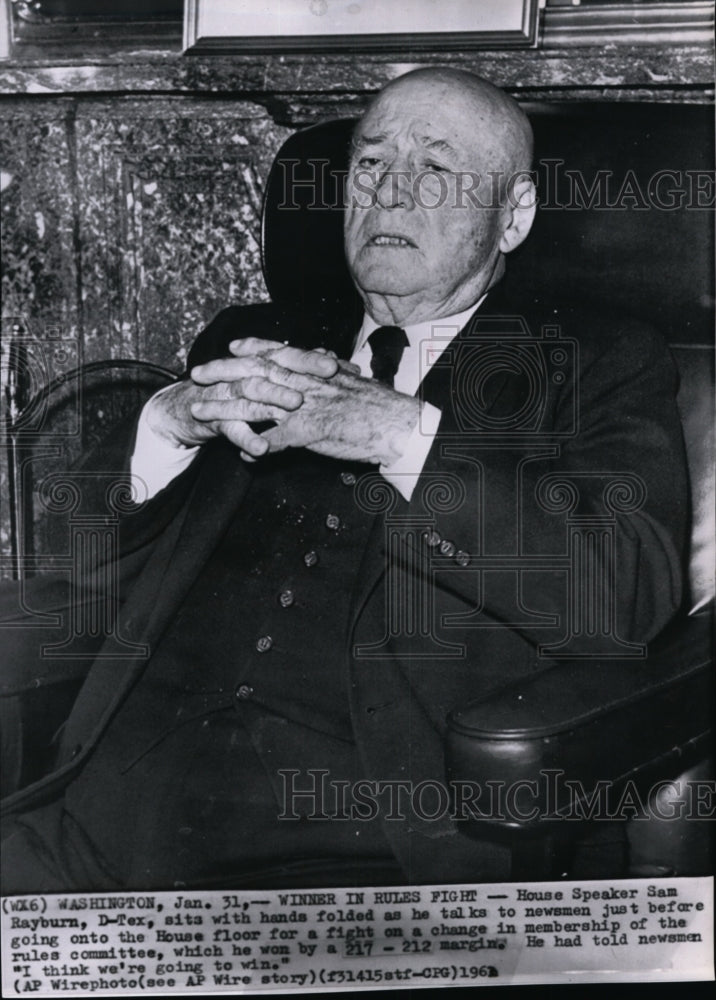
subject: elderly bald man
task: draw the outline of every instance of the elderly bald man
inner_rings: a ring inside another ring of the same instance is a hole
[[[139,419],[131,470],[146,483],[150,500],[124,520],[122,636],[149,645],[150,657],[122,667],[98,656],[64,728],[54,774],[10,798],[4,855],[6,892],[226,885],[280,863],[280,879],[353,880],[426,882],[509,878],[509,853],[499,844],[472,841],[441,800],[444,732],[450,709],[548,666],[538,647],[562,642],[569,620],[570,580],[543,557],[564,555],[566,521],[541,490],[551,476],[577,478],[581,513],[601,512],[605,470],[628,474],[643,486],[644,500],[636,514],[616,514],[616,550],[596,555],[604,596],[620,609],[610,637],[616,642],[647,642],[678,606],[685,509],[683,459],[671,364],[659,338],[637,323],[582,314],[501,282],[508,254],[527,237],[535,212],[531,128],[519,105],[495,87],[465,71],[437,68],[412,72],[393,81],[373,101],[353,134],[345,220],[346,259],[364,306],[363,320],[333,316],[327,337],[317,316],[287,316],[274,306],[226,310],[201,334],[189,357],[188,376],[150,400]],[[540,351],[539,328],[548,321],[579,341],[533,409],[515,343]],[[475,354],[483,344],[505,346],[499,371]],[[526,436],[511,434],[515,415],[536,413]],[[515,556],[533,559],[534,568],[515,568]]]

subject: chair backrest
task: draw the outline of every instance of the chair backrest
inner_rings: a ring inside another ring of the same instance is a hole
[[[513,287],[536,289],[546,302],[571,290],[588,301],[651,321],[672,345],[681,376],[679,399],[687,448],[694,507],[690,606],[702,604],[713,594],[714,528],[713,523],[714,491],[713,436],[713,400],[714,246],[712,216],[713,187],[712,114],[709,107],[674,105],[624,105],[597,103],[528,107],[535,134],[535,170],[539,202],[535,225],[526,243],[509,258],[506,281]],[[262,260],[267,286],[274,302],[306,312],[358,301],[345,264],[342,239],[342,208],[350,138],[355,122],[345,119],[317,125],[290,136],[278,153],[268,179],[264,203]]]
[[[312,308],[327,300],[342,301],[358,298],[346,266],[343,248],[343,228],[344,184],[348,163],[350,139],[355,122],[346,118],[317,125],[295,133],[286,140],[275,159],[267,179],[262,212],[262,266],[267,287],[273,302],[292,308],[301,307]]]
[[[677,401],[684,431],[691,489],[692,517],[691,546],[689,566],[689,607],[694,613],[714,599],[714,573],[716,565],[716,465],[714,458],[716,451],[716,417],[714,401],[714,346],[699,344],[681,344],[670,347],[679,367],[680,385]]]
[[[54,508],[63,506],[48,502],[46,486],[51,483],[53,489],[62,489],[57,477],[74,473],[81,488],[83,509],[104,513],[108,474],[116,475],[126,467],[128,447],[137,412],[151,395],[174,378],[173,373],[152,363],[128,359],[117,359],[90,363],[63,374],[25,399],[18,415],[6,430],[10,470],[13,558],[15,572],[21,575],[52,568],[56,557],[64,558],[68,549],[68,513]]]
[[[523,247],[510,256],[508,281],[563,294],[566,289],[579,289],[581,297],[607,302],[616,309],[652,321],[670,343],[713,344],[714,275],[712,111],[702,106],[595,104],[546,105],[530,113],[535,135],[535,167],[539,204],[535,225]],[[277,155],[267,180],[263,216],[262,264],[272,300],[295,307],[355,294],[346,268],[342,239],[342,198],[353,120],[342,119],[313,126],[289,136]]]

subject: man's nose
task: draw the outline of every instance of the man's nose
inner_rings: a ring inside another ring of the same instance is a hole
[[[388,209],[399,208],[410,209],[414,207],[414,202],[412,188],[412,176],[410,170],[406,167],[394,166],[382,173],[379,179],[376,190],[376,197],[379,205],[383,208]]]

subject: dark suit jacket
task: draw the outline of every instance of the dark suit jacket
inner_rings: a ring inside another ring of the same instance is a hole
[[[348,657],[352,721],[367,775],[377,781],[444,781],[443,738],[449,709],[551,666],[537,650],[564,637],[571,588],[565,566],[575,514],[613,533],[612,573],[605,576],[602,594],[617,609],[616,630],[621,642],[649,642],[679,607],[687,502],[682,436],[674,399],[676,377],[669,353],[657,335],[640,324],[568,306],[558,310],[533,298],[520,302],[498,286],[422,384],[422,396],[442,409],[441,426],[410,504],[380,486],[380,476],[362,486],[364,502],[378,510],[361,565],[353,575],[351,612],[343,655]],[[171,623],[173,614],[233,516],[251,517],[240,505],[252,472],[229,443],[219,439],[204,448],[191,467],[158,496],[123,520],[121,633],[125,639],[153,646]],[[10,811],[27,809],[55,794],[80,770],[121,701],[141,673],[146,659],[116,659],[110,655],[93,663],[65,726],[56,768],[50,776],[8,798]],[[447,816],[432,821],[410,813],[405,820],[385,822],[386,833],[402,866],[415,882],[481,879],[480,853]],[[190,355],[189,366],[226,353],[230,339],[251,335],[332,347],[349,357],[358,318],[334,316],[307,326],[269,306],[224,310],[200,336]],[[37,656],[38,633],[27,630],[25,646],[16,654],[9,689],[49,669]],[[412,598],[424,607],[422,626],[392,629],[386,610],[388,596],[399,594],[398,604]],[[543,324],[560,325],[563,339],[574,338],[577,347],[548,358],[539,335]],[[504,355],[495,347],[520,330],[513,317],[524,317],[532,337]],[[47,600],[62,605],[64,587],[45,581]],[[272,767],[287,766],[277,735]],[[21,647],[24,630],[13,629],[11,636]],[[476,356],[474,343],[490,349]]]

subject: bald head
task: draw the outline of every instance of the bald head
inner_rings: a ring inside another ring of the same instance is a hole
[[[371,315],[377,322],[400,325],[453,316],[473,305],[502,274],[505,256],[526,238],[535,213],[534,187],[529,174],[532,152],[532,132],[527,118],[516,103],[496,87],[466,71],[449,68],[427,68],[404,74],[385,87],[370,105],[354,131],[345,226],[346,257],[351,273]]]
[[[493,160],[493,169],[513,172],[530,170],[533,153],[533,132],[527,116],[515,100],[490,82],[466,70],[448,67],[429,67],[408,72],[392,81],[376,96],[366,112],[367,119],[373,108],[386,99],[395,98],[409,105],[416,101],[432,104],[437,114],[446,107],[464,116],[464,123],[487,141]]]

